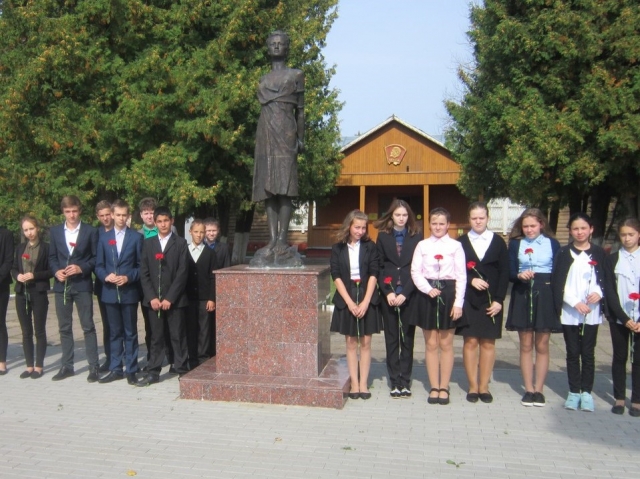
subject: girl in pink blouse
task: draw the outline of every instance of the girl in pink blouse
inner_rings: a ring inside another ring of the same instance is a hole
[[[455,328],[460,325],[466,285],[466,276],[465,257],[461,244],[449,236],[450,213],[444,208],[431,209],[429,224],[431,236],[417,244],[411,266],[411,277],[417,289],[418,314],[413,316],[414,324],[422,328],[425,340],[425,362],[431,388],[428,400],[429,404],[449,405],[449,383],[454,363],[453,342]]]

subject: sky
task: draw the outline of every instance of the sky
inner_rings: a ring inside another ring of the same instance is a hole
[[[338,15],[327,37],[327,45],[323,51],[328,67],[335,64],[337,71],[330,84],[340,91],[339,99],[345,103],[339,115],[342,136],[353,136],[367,131],[393,115],[433,136],[439,137],[444,131],[449,120],[444,104],[445,99],[460,98],[462,91],[457,75],[458,65],[469,64],[472,59],[472,49],[465,34],[469,29],[469,0],[339,0]]]

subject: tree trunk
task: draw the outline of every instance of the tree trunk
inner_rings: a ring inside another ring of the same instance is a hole
[[[593,188],[591,192],[591,217],[593,221],[594,229],[592,240],[594,244],[602,245],[604,240],[604,234],[606,226],[606,222],[608,215],[610,202],[612,197],[612,190],[605,185],[601,184]]]
[[[247,211],[240,211],[236,218],[234,241],[231,262],[232,260],[232,264],[243,264],[245,259],[249,238],[254,215],[255,203],[253,203],[251,209]]]

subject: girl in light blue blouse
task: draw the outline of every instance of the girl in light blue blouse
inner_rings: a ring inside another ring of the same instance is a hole
[[[551,276],[554,257],[561,245],[551,236],[546,218],[538,208],[531,208],[524,211],[514,224],[511,232],[509,245],[510,269],[510,280],[513,284],[506,329],[512,331],[518,331],[520,342],[520,363],[525,389],[525,393],[521,401],[521,405],[543,407],[546,403],[543,390],[549,365],[549,345],[550,333],[562,332],[560,320],[554,309],[553,295],[551,285]],[[535,383],[533,352],[535,346]]]

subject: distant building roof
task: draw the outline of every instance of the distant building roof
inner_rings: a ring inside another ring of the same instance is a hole
[[[384,121],[366,132],[358,136],[341,137],[341,152],[343,152],[350,147],[374,133],[390,123],[394,121],[400,124],[419,135],[440,146],[446,149],[446,148],[441,139],[436,138],[400,119],[399,117],[392,115]]]

